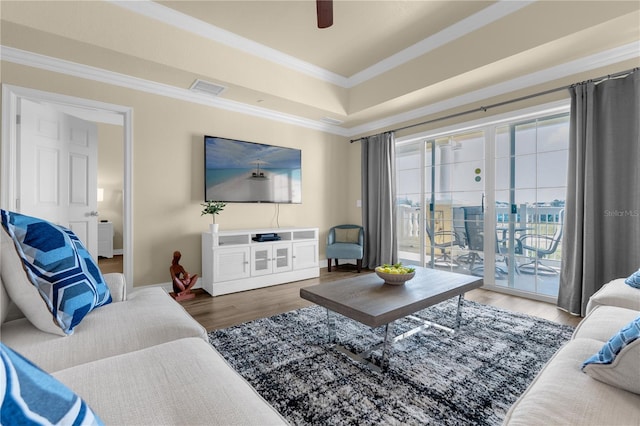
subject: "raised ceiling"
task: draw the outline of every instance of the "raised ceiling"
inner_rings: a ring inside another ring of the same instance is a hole
[[[1,42],[6,52],[29,52],[93,67],[184,91],[198,78],[228,87],[219,97],[237,109],[282,116],[305,125],[327,117],[344,122],[326,128],[346,136],[470,105],[478,105],[499,95],[526,94],[542,88],[597,76],[604,70],[621,70],[640,65],[640,1],[334,1],[334,25],[327,29],[317,29],[314,0],[295,1],[2,1],[0,12],[2,19]]]

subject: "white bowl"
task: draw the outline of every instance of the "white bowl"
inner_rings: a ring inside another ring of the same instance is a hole
[[[385,284],[394,285],[398,286],[403,284],[407,281],[411,279],[415,276],[415,271],[407,274],[392,274],[379,271],[376,267],[375,271],[378,276],[384,280]]]

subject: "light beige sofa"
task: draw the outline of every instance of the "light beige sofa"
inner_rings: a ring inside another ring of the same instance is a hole
[[[208,342],[206,331],[176,302],[161,288],[143,288],[126,295],[124,278],[121,274],[106,274],[105,278],[114,302],[91,311],[77,327],[73,334],[65,337],[45,332],[33,326],[10,299],[4,284],[21,272],[20,258],[4,238],[9,238],[0,225],[3,242],[0,254],[0,316],[2,320],[0,339],[5,345],[27,358],[77,393],[107,425],[183,425],[218,424],[257,425],[286,424],[285,420],[239,375],[226,362]]]
[[[640,315],[640,290],[625,284],[624,279],[617,279],[605,285],[590,298],[587,308],[587,314],[575,330],[571,340],[559,349],[522,395],[510,409],[504,421],[506,425],[640,425],[640,394],[631,392],[595,379],[580,370],[583,362],[599,351],[608,340],[622,328]],[[640,385],[640,358],[636,349],[633,357],[625,358],[627,379]]]

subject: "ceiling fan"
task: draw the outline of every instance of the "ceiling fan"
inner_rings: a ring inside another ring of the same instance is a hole
[[[316,0],[317,18],[317,22],[318,28],[327,28],[333,25],[333,0]]]

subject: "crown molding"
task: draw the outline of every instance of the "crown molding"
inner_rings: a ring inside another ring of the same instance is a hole
[[[269,61],[341,87],[348,88],[348,78],[309,63],[282,52],[215,26],[157,3],[150,0],[139,0],[135,1],[125,0],[106,0],[111,3],[139,14],[192,33],[212,41],[217,42],[252,55]]]
[[[34,53],[5,46],[0,46],[0,59],[5,61],[90,80],[181,100],[240,113],[291,124],[342,136],[347,136],[348,131],[340,127],[301,117],[222,98],[219,98],[185,89],[135,77],[73,62]]]
[[[105,0],[111,3],[131,11],[222,44],[302,73],[344,88],[351,88],[427,53],[521,9],[538,0],[502,0],[387,58],[349,77],[345,77],[282,52],[213,25],[150,0]]]
[[[494,97],[573,75],[578,73],[592,70],[624,61],[640,57],[640,41],[637,41],[603,52],[585,57],[532,73],[510,80],[470,92],[403,113],[391,116],[350,128],[350,137],[376,131],[380,129],[385,128],[433,114]]]
[[[562,64],[455,97],[406,112],[398,114],[350,128],[346,128],[275,111],[222,98],[216,98],[188,90],[102,69],[0,45],[0,60],[54,72],[176,99],[290,124],[345,137],[353,137],[393,126],[436,113],[548,82],[572,75],[640,57],[640,40],[613,49]]]
[[[509,15],[535,2],[537,0],[517,1],[500,0],[500,1],[468,17],[409,47],[355,74],[348,78],[348,88],[353,87],[423,55],[442,46]]]

